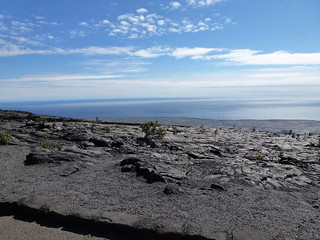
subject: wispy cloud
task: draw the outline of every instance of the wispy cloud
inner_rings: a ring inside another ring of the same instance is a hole
[[[172,49],[168,47],[164,47],[158,46],[159,47],[154,47],[145,49],[141,49],[134,52],[132,55],[144,58],[156,58],[161,56],[170,55],[170,54],[172,51]]]
[[[93,82],[102,81],[119,78],[123,77],[123,75],[104,75],[98,74],[100,75],[80,74],[42,74],[40,75],[28,75],[17,78],[7,79],[1,79],[1,83],[3,87],[11,86],[20,87],[34,86],[35,84],[40,88],[44,87],[46,88],[51,87],[64,86],[69,85],[70,87],[81,83],[82,82],[86,82],[89,84]]]
[[[277,51],[270,53],[264,53],[260,51],[247,49],[236,49],[234,50],[229,50],[225,53],[214,55],[209,55],[197,57],[198,59],[211,60],[221,60],[227,63],[230,63],[242,65],[320,65],[320,53],[291,53],[284,51]]]
[[[196,47],[194,48],[177,48],[172,51],[171,56],[172,56],[178,59],[185,58],[185,57],[196,58],[196,59],[206,55],[211,52],[216,51],[221,51],[224,49],[208,48],[204,48]]]
[[[167,5],[161,4],[162,8],[166,10],[170,9],[171,10],[175,10],[180,9],[185,11],[186,10],[191,7],[192,8],[199,8],[210,7],[218,3],[225,1],[226,0],[184,0],[179,2],[177,1],[173,1],[171,2]]]
[[[139,48],[130,46],[126,47],[105,47],[93,46],[81,48],[67,49],[61,48],[39,49],[27,48],[17,44],[10,43],[4,40],[0,40],[0,57],[6,57],[24,55],[51,55],[55,54],[66,55],[73,55],[77,54],[93,56],[106,55],[119,55],[131,57],[150,58],[157,58],[165,56],[172,57],[177,59],[188,58],[195,60],[199,60],[223,64],[244,65],[320,65],[320,53],[316,52],[312,53],[292,53],[284,51],[277,51],[269,53],[265,53],[261,51],[248,49],[226,49],[222,48],[184,47],[179,47],[175,48],[163,46],[159,46],[148,48]],[[27,39],[20,39],[20,41],[27,41]],[[32,44],[36,45],[37,41]]]
[[[1,15],[0,22],[0,35],[2,42],[5,41],[12,46],[15,45],[21,45],[26,48],[30,46],[42,46],[46,45],[53,40],[57,39],[51,34],[49,29],[56,29],[60,25],[58,22],[45,20],[45,18],[40,16],[33,16],[32,18],[20,20],[21,19],[16,19],[9,15]],[[47,31],[46,33],[40,33],[44,27]]]
[[[0,99],[5,100],[10,100],[13,96],[18,96],[15,100],[20,96],[26,99],[58,99],[96,97],[94,98],[149,97],[161,96],[164,97],[184,97],[188,96],[203,97],[210,97],[213,93],[215,97],[234,97],[234,94],[240,94],[238,88],[246,88],[252,92],[259,90],[264,91],[268,90],[273,92],[272,97],[277,91],[281,97],[282,92],[287,93],[288,89],[300,93],[302,88],[305,93],[309,93],[308,97],[318,98],[318,94],[320,85],[320,69],[315,67],[287,67],[283,68],[273,68],[235,69],[230,71],[222,72],[201,73],[197,72],[187,75],[183,74],[174,76],[156,77],[149,76],[132,78],[126,74],[61,74],[29,75],[8,79],[0,79],[1,86],[0,91]],[[100,60],[96,62],[90,62],[94,65],[104,65],[108,67],[113,67],[120,63],[104,62]]]
[[[151,63],[143,60],[133,60],[127,59],[115,60],[117,59],[110,60],[94,59],[90,59],[92,60],[86,61],[82,64],[86,70],[88,70],[105,74],[124,73],[126,74],[131,73],[139,73],[148,71],[147,66],[152,64]]]
[[[204,7],[211,6],[218,3],[222,2],[224,0],[187,0],[187,4],[194,7]]]
[[[8,57],[24,55],[52,55],[56,54],[63,55],[77,54],[88,55],[96,55],[94,56],[101,55],[132,55],[133,47],[100,47],[94,46],[82,48],[66,49],[61,48],[41,49],[33,49],[10,43],[0,40],[0,57]]]

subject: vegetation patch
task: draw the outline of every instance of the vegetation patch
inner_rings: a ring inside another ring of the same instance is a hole
[[[9,130],[3,130],[0,134],[0,145],[6,145],[10,144],[10,137],[11,137],[8,131]]]
[[[44,148],[49,150],[56,149],[57,149],[57,146],[48,142],[47,142],[43,141],[45,142],[40,142],[40,145]]]
[[[166,128],[160,126],[157,121],[155,122],[151,121],[140,124],[140,127],[145,134],[145,138],[149,140],[155,139],[159,139],[162,140],[166,134]]]

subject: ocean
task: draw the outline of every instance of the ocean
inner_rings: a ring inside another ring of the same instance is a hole
[[[320,100],[307,101],[283,100],[245,100],[241,101],[206,99],[118,99],[116,100],[82,100],[30,102],[4,102],[0,103],[0,109],[7,110],[16,110],[27,111],[39,114],[79,118],[89,118],[128,117],[183,117],[207,119],[220,120],[259,119],[287,119],[320,120]]]

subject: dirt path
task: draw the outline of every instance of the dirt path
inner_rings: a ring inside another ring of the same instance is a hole
[[[79,234],[64,230],[60,228],[53,228],[41,225],[35,222],[28,222],[16,219],[12,216],[4,216],[0,218],[0,235],[1,240],[28,240],[26,239],[41,240],[89,240],[87,239],[94,240],[101,240],[107,238],[102,238],[86,235]]]

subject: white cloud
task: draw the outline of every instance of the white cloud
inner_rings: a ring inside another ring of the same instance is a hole
[[[16,41],[16,42],[29,45],[38,46],[43,46],[43,44],[41,42],[28,39],[24,37],[13,36],[10,38]]]
[[[152,48],[142,49],[134,52],[133,55],[136,56],[144,58],[154,58],[162,56],[169,55],[172,50],[170,48],[164,47],[154,47]]]
[[[131,56],[145,58],[155,58],[163,56],[173,57],[177,59],[188,58],[195,60],[200,60],[222,64],[249,65],[320,65],[320,53],[316,52],[312,53],[291,53],[284,51],[278,51],[267,53],[260,51],[248,49],[234,49],[212,48],[195,47],[193,48],[184,47],[180,48],[172,48],[160,46],[148,48],[124,47],[108,47],[92,46],[88,47],[71,49],[57,48],[47,48],[35,49],[24,46],[26,44],[37,47],[42,47],[41,43],[22,37],[12,37],[12,39],[22,44],[16,44],[9,42],[4,39],[0,40],[0,57],[4,57],[24,55],[47,55],[58,54],[65,55],[69,54],[98,55],[118,55]],[[147,22],[144,26],[146,32],[154,32],[155,35],[158,30],[159,31],[157,27]],[[55,38],[50,35],[49,34],[46,38]],[[125,31],[125,29],[119,29],[119,31]],[[129,29],[133,31],[134,27]],[[140,31],[138,28],[136,31]]]
[[[110,24],[110,21],[106,19],[102,21],[102,24]]]
[[[224,0],[187,0],[187,4],[192,6],[195,7],[203,7],[210,6],[221,2]]]
[[[99,72],[103,74],[135,73],[138,73],[145,72],[148,70],[146,66],[151,64],[152,63],[140,60],[132,60],[128,59],[114,60],[116,59],[108,60],[97,59],[93,59],[83,63],[83,64],[87,70],[92,70],[96,72]]]
[[[86,35],[86,33],[82,30],[74,30],[70,32],[71,39],[72,38],[81,37],[85,37]]]
[[[182,6],[181,3],[174,1],[176,2],[170,2],[170,7],[171,5],[172,9],[177,9],[181,7]]]
[[[84,22],[79,23],[80,26],[88,26],[88,23],[83,21]]]
[[[172,51],[171,56],[172,56],[178,59],[185,58],[185,57],[198,58],[201,56],[207,55],[209,53],[213,51],[217,51],[219,49],[211,48],[202,48],[197,47],[193,48],[176,48],[176,49]]]
[[[132,39],[140,38],[141,39],[173,33],[193,33],[205,31],[214,31],[223,29],[226,24],[232,23],[232,19],[220,17],[214,20],[210,18],[201,16],[199,17],[186,18],[176,17],[174,19],[150,12],[143,8],[137,10],[137,14],[131,13],[122,14],[117,17],[117,21],[110,22],[109,20],[106,22],[107,26],[103,24],[95,24],[96,27],[104,29],[110,37],[120,37]],[[169,8],[181,6],[180,2],[172,2]],[[163,9],[168,9],[168,7],[164,7]]]
[[[66,55],[72,54],[95,55],[131,55],[134,48],[132,47],[99,47],[93,46],[84,48],[68,49],[59,48],[43,49],[31,49],[7,42],[2,40],[0,43],[0,57],[8,57],[26,55],[51,55],[55,54]]]
[[[22,47],[18,45],[10,43],[3,41],[1,42],[0,40],[0,57],[10,57],[14,56],[27,55],[36,54],[38,55],[51,54],[51,51],[49,50],[35,50],[28,48]]]
[[[139,8],[141,9],[137,9],[136,12],[139,14],[144,14],[150,12],[148,10],[144,8]]]
[[[94,55],[129,55],[133,49],[132,47],[102,47],[90,46],[92,47],[73,49],[62,49],[58,48],[51,50],[52,54],[75,54]]]
[[[320,65],[320,53],[291,53],[284,51],[278,51],[270,53],[263,53],[259,51],[247,49],[238,49],[236,50],[230,50],[226,53],[222,54],[208,56],[204,56],[203,59],[211,60],[212,59],[217,59],[222,60],[228,63],[231,63],[243,65]]]
[[[59,74],[31,75],[8,79],[1,79],[0,99],[9,101],[14,95],[16,101],[17,98],[28,99],[45,99],[56,98],[61,99],[82,97],[80,98],[103,98],[107,96],[116,98],[127,97],[155,97],[159,96],[166,97],[188,97],[192,96],[199,97],[209,97],[214,95],[216,97],[234,97],[239,94],[253,93],[257,93],[257,90],[269,91],[274,100],[274,93],[281,97],[285,94],[292,94],[292,90],[300,94],[303,92],[303,100],[307,97],[318,99],[320,76],[320,68],[303,68],[287,67],[285,68],[261,69],[257,68],[249,69],[235,69],[222,72],[201,73],[197,72],[190,74],[182,74],[174,77],[166,76],[159,77],[145,76],[137,76],[133,79],[131,75],[115,74]],[[91,63],[94,65],[104,65],[108,68],[117,67],[121,67],[122,62],[111,62],[107,63],[99,61]]]

